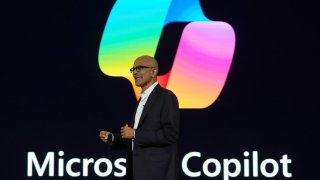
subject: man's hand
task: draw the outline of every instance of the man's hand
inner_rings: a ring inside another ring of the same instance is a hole
[[[109,131],[100,131],[100,132],[99,136],[102,141],[106,143],[108,141],[108,137],[110,133]]]
[[[121,128],[121,137],[124,139],[133,139],[134,137],[134,129],[132,128],[127,125],[122,127]]]

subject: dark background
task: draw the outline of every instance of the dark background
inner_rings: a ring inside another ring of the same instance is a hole
[[[1,56],[0,82],[1,94],[1,179],[38,179],[37,174],[32,178],[26,176],[27,152],[34,151],[40,158],[45,156],[47,152],[64,150],[66,160],[72,158],[100,158],[105,157],[112,159],[125,156],[123,151],[110,151],[98,138],[99,130],[106,129],[116,131],[131,118],[136,102],[130,82],[123,78],[112,78],[103,74],[98,67],[98,51],[101,38],[107,18],[115,1],[107,0],[57,0],[55,1],[10,1],[1,5]],[[202,162],[208,158],[234,158],[243,159],[243,152],[258,150],[260,159],[271,158],[279,160],[284,153],[293,161],[288,170],[294,175],[291,179],[316,179],[319,166],[317,162],[319,151],[315,150],[319,144],[317,119],[319,106],[318,70],[319,52],[319,13],[314,1],[250,1],[228,0],[224,1],[200,0],[204,13],[209,19],[227,22],[233,27],[236,33],[236,47],[232,65],[224,89],[215,103],[205,109],[181,110],[181,128],[180,151],[181,157],[192,151],[202,152],[202,157],[194,161],[190,168],[194,170],[201,170]],[[158,58],[162,74],[169,69],[183,24],[176,23],[165,26],[156,56]],[[63,178],[57,177],[48,179],[80,179],[84,177],[72,178],[67,175]],[[257,178],[244,178],[241,173],[237,179],[268,179],[261,176]],[[83,179],[102,179],[89,172],[89,177]],[[285,179],[280,171],[273,179]],[[181,179],[188,179],[181,170]],[[220,174],[216,179],[223,179]],[[107,178],[112,179],[112,175]]]

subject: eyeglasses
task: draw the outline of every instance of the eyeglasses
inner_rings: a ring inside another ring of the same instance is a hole
[[[142,66],[141,65],[134,67],[130,68],[130,72],[133,73],[135,69],[137,72],[140,72],[141,69],[146,68],[152,68],[154,67]]]

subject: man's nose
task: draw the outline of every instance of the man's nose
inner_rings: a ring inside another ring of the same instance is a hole
[[[138,73],[136,69],[134,69],[132,74],[135,75]]]

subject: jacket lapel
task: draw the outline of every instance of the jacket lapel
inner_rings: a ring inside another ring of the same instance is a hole
[[[158,93],[160,92],[161,86],[158,84],[153,90],[149,96],[147,101],[143,109],[140,119],[138,126],[138,128],[142,125],[145,118],[152,105],[156,100],[157,96],[158,98]]]
[[[132,129],[134,127],[135,117],[138,106],[140,102],[141,98],[140,97],[136,105],[135,110],[134,112],[131,120],[129,125]]]

